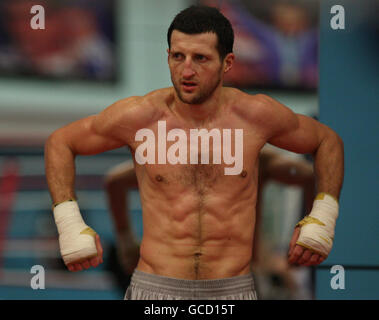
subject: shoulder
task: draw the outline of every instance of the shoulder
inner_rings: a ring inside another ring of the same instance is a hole
[[[98,126],[110,126],[114,127],[121,126],[125,129],[130,129],[134,131],[140,128],[147,126],[152,122],[158,120],[164,111],[164,102],[168,94],[168,89],[161,89],[150,92],[143,96],[133,96],[118,100],[98,114],[97,120]]]
[[[277,100],[265,94],[248,94],[240,91],[237,102],[236,100],[235,105],[239,107],[240,111],[246,113],[246,115],[274,116],[279,113],[281,116],[294,113],[287,107],[281,103]]]
[[[265,94],[257,94],[253,95],[251,94],[243,93],[239,95],[240,98],[234,102],[234,107],[237,113],[253,125],[258,126],[265,130],[268,136],[274,135],[282,131],[286,131],[287,128],[293,128],[298,126],[298,120],[295,114],[291,109],[275,99]]]

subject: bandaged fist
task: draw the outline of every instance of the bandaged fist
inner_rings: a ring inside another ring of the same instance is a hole
[[[100,238],[92,228],[85,224],[80,213],[79,207],[76,201],[71,199],[54,206],[53,212],[55,221],[59,235],[59,243],[60,251],[63,261],[70,271],[78,271],[92,267],[98,266],[102,261],[103,250],[100,242]]]
[[[77,271],[81,271],[84,269],[88,269],[91,267],[96,267],[103,262],[103,250],[101,245],[100,238],[98,234],[95,235],[95,240],[97,252],[97,255],[86,259],[75,262],[68,263],[67,266],[68,270],[73,272]]]
[[[338,215],[339,206],[337,200],[333,197],[324,193],[319,193],[314,202],[312,210],[309,215],[308,215],[296,225],[290,244],[290,248],[288,258],[289,263],[302,265],[306,266],[317,265],[326,259],[331,251],[333,243],[335,230],[335,226]]]
[[[305,266],[312,266],[317,265],[321,263],[325,260],[325,257],[315,252],[300,245],[296,244],[300,233],[300,227],[296,227],[293,234],[290,244],[290,247],[288,255],[288,263]]]

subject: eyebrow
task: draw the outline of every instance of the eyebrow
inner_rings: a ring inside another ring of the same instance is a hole
[[[212,54],[208,52],[195,52],[191,54],[195,56],[198,55],[199,57],[199,55],[207,57],[210,57]],[[170,49],[170,53],[172,54],[179,53],[184,54],[184,52],[183,51],[178,49],[174,50],[175,49]]]

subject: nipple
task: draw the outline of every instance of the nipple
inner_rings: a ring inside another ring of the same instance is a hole
[[[243,170],[240,175],[241,175],[241,177],[245,178],[247,175],[247,171],[245,170]]]

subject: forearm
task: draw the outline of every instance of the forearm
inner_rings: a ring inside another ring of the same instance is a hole
[[[323,139],[319,147],[314,155],[314,164],[316,179],[317,193],[324,192],[330,194],[338,200],[339,198],[343,182],[344,172],[344,149],[342,139],[332,131],[329,131],[328,135]]]
[[[71,149],[60,139],[58,133],[53,133],[46,142],[45,147],[45,169],[46,177],[50,193],[53,203],[59,203],[75,197],[75,156]]]

